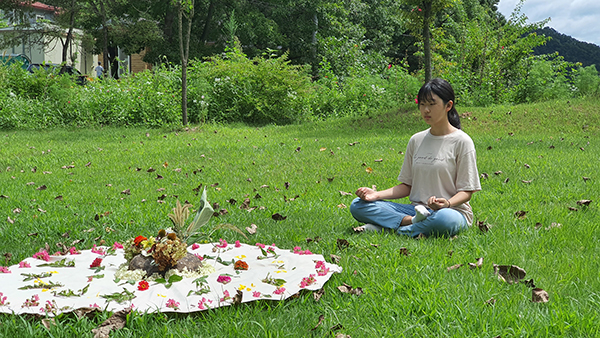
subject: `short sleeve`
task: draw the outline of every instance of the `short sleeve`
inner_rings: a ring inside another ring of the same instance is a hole
[[[456,182],[456,191],[480,191],[481,188],[478,171],[476,164],[476,153],[474,147],[467,152],[463,154],[457,159]]]

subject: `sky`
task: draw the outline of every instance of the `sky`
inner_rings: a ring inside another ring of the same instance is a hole
[[[578,40],[595,44],[600,46],[600,0],[526,0],[520,12],[527,16],[530,22],[537,22],[548,18],[552,19],[546,24],[557,31],[563,34],[568,35]],[[520,0],[500,0],[498,6],[499,11],[508,19]]]

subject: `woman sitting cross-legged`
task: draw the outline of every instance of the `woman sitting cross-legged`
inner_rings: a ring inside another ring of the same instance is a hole
[[[378,191],[365,187],[359,188],[356,192],[357,198],[353,201],[350,209],[354,219],[367,224],[354,229],[358,231],[376,231],[391,230],[403,235],[414,237],[421,235],[428,236],[453,236],[471,225],[473,221],[473,213],[469,202],[474,192],[481,190],[476,161],[476,154],[473,142],[469,136],[461,130],[460,120],[454,105],[455,96],[452,87],[447,81],[440,79],[433,79],[422,86],[417,97],[420,112],[423,119],[431,127],[412,136],[408,144],[403,164],[398,179],[402,183],[386,190]],[[385,200],[403,198],[408,196],[411,204],[401,204]]]

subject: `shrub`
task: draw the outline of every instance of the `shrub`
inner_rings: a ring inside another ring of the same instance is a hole
[[[580,96],[596,96],[600,95],[600,78],[597,70],[594,64],[590,66],[581,68],[574,71],[574,84],[577,89],[577,94]]]

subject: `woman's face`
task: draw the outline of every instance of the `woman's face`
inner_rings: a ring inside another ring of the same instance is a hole
[[[448,121],[447,112],[452,108],[453,102],[449,101],[445,105],[440,97],[433,93],[430,95],[432,96],[431,101],[426,101],[424,100],[419,102],[419,109],[423,118],[428,125],[432,126],[441,125],[449,122]]]

